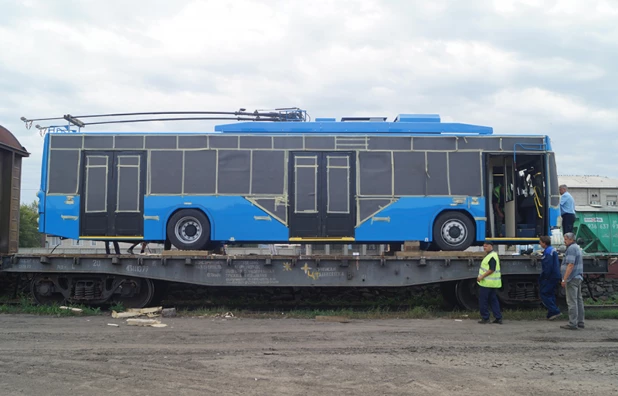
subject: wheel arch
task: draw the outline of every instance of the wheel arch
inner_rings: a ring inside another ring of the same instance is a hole
[[[214,239],[215,233],[215,224],[212,216],[207,209],[202,206],[198,205],[189,205],[177,208],[176,208],[169,212],[166,216],[164,222],[162,222],[163,232],[165,239],[168,239],[167,233],[167,229],[170,219],[177,213],[183,210],[194,209],[202,212],[206,217],[210,225],[210,239],[213,241],[217,241]]]
[[[447,213],[451,213],[456,212],[464,214],[472,223],[474,227],[473,233],[473,239],[472,243],[478,243],[477,236],[477,229],[478,225],[473,215],[467,210],[459,208],[453,209],[446,208],[439,211],[434,215],[430,225],[430,229],[428,234],[430,235],[431,241],[433,241],[433,234],[436,223],[438,219],[442,214]]]

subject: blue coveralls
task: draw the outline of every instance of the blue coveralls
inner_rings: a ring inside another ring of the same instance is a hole
[[[542,261],[542,271],[539,277],[540,292],[540,296],[544,306],[548,309],[547,318],[560,314],[560,311],[556,304],[556,298],[555,293],[556,287],[561,283],[560,263],[557,250],[552,246],[548,246],[544,251]]]

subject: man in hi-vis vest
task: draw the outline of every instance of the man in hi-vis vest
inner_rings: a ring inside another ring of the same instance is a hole
[[[479,306],[482,319],[477,323],[485,324],[490,323],[490,316],[488,306],[489,304],[495,319],[492,323],[502,324],[502,316],[500,310],[500,306],[496,292],[502,285],[500,267],[500,260],[498,254],[493,251],[493,246],[492,242],[486,241],[483,246],[486,255],[482,261],[479,270],[479,274],[477,278],[477,282],[479,286]]]

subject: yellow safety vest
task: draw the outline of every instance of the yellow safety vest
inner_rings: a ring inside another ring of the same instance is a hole
[[[494,272],[488,276],[482,279],[478,284],[483,287],[494,288],[501,288],[502,284],[501,279],[500,262],[498,254],[493,251],[491,253],[487,254],[481,263],[479,270],[479,276],[490,270],[489,262],[492,257],[496,260],[496,267]]]

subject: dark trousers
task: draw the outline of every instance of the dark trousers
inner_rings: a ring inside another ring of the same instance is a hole
[[[120,250],[118,242],[114,241],[112,241],[116,255],[120,255]],[[106,254],[109,255],[110,255],[110,250],[109,241],[106,241],[105,244]]]
[[[571,213],[564,213],[566,214],[562,214],[562,224],[563,234],[570,233],[568,232],[573,232],[573,227],[575,220],[575,215]]]
[[[540,295],[543,305],[548,309],[547,318],[561,313],[556,304],[555,290],[560,282],[560,277],[555,279],[544,279],[540,281]]]
[[[142,254],[145,252],[145,248],[147,244],[146,242],[134,242],[133,245],[128,248],[128,252],[131,253],[133,253],[133,249],[139,244],[141,244],[141,249],[140,253]]]
[[[479,286],[479,306],[481,317],[485,320],[489,320],[490,315],[488,309],[490,305],[490,307],[495,319],[502,319],[499,303],[496,292],[496,288],[490,288]]]

